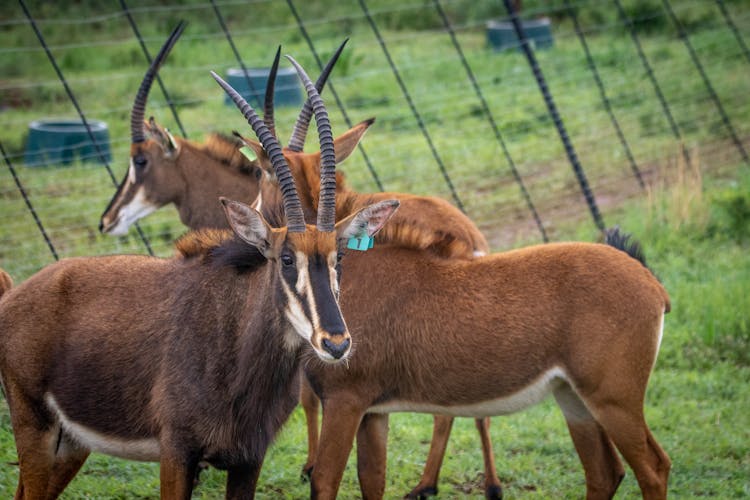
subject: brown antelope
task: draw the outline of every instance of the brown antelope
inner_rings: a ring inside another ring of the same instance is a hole
[[[101,217],[100,231],[114,235],[125,234],[133,223],[168,203],[174,203],[183,223],[192,229],[227,227],[227,220],[216,198],[223,196],[248,203],[256,199],[256,209],[263,197],[258,197],[258,184],[264,168],[272,177],[274,168],[260,142],[246,138],[234,139],[214,134],[203,145],[175,137],[151,120],[144,121],[146,103],[153,79],[181,32],[182,27],[163,47],[149,68],[139,88],[131,114],[131,154],[129,171]],[[400,200],[403,207],[378,235],[378,243],[387,241],[430,251],[444,257],[469,258],[487,253],[489,249],[486,239],[468,217],[448,202],[439,198],[396,193],[359,194],[345,188],[342,175],[337,171],[336,215],[339,220],[374,202],[395,198]],[[304,153],[303,149],[312,108],[308,100],[296,123],[288,145],[282,152],[293,174],[306,220],[314,222],[319,194],[320,153]],[[435,435],[423,477],[411,494],[435,491],[438,474],[453,418],[436,416]],[[308,427],[308,459],[303,469],[307,475],[311,471],[318,435],[318,400],[303,380],[301,396]],[[343,162],[353,151],[374,119],[369,119],[358,124],[334,140],[337,164]],[[500,484],[494,469],[488,430],[489,419],[477,420],[485,459],[486,491],[499,491]],[[271,68],[264,106],[264,122],[274,135],[273,108],[273,84],[279,57],[279,52]],[[346,39],[330,59],[316,82],[316,90],[321,91],[345,45]],[[258,160],[251,162],[237,150],[242,141],[255,151]],[[272,187],[265,196],[277,196],[277,187]],[[500,495],[487,493],[490,499]]]
[[[667,292],[646,267],[636,247],[616,233],[609,234],[608,245],[580,243],[545,244],[469,260],[441,259],[427,252],[384,245],[365,252],[349,251],[342,260],[341,306],[355,335],[354,354],[346,366],[328,369],[311,357],[303,366],[308,379],[323,404],[322,432],[311,480],[312,498],[322,499],[335,497],[355,435],[358,441],[357,452],[360,486],[364,498],[382,498],[384,491],[388,412],[407,411],[480,418],[520,411],[552,394],[561,408],[585,472],[587,499],[611,498],[625,473],[617,453],[618,449],[634,471],[644,499],[665,499],[670,461],[647,427],[643,413],[645,390],[662,338],[664,314],[671,309]]]
[[[250,204],[257,196],[259,179],[263,172],[255,161],[248,160],[238,149],[242,144],[236,139],[212,133],[204,144],[176,137],[157,124],[152,117],[144,121],[146,103],[156,73],[185,27],[182,23],[178,30],[167,41],[152,62],[138,90],[131,113],[131,147],[129,169],[103,214],[99,226],[103,233],[114,235],[125,235],[132,224],[163,206],[173,202],[184,225],[194,229],[208,227],[218,228],[227,227],[226,216],[216,200],[221,196]],[[339,163],[350,155],[370,123],[362,123],[335,140],[336,159]],[[321,91],[344,46],[346,40],[334,54],[316,83],[316,88]],[[273,86],[279,58],[278,53],[269,78],[269,92],[273,95]],[[268,124],[273,124],[273,110],[266,107],[265,118]],[[338,186],[340,190],[343,179],[337,171]],[[309,116],[308,103],[302,113]],[[310,204],[308,200],[303,200],[303,207]],[[272,169],[269,162],[266,167]]]
[[[237,201],[221,200],[234,235],[206,253],[196,253],[195,241],[216,241],[211,231],[178,242],[179,256],[169,259],[141,256],[114,256],[67,259],[49,266],[12,290],[6,273],[0,273],[0,374],[11,415],[20,465],[17,499],[56,499],[93,451],[134,459],[160,461],[161,498],[189,498],[197,465],[200,459],[228,471],[226,498],[252,498],[266,448],[297,402],[295,386],[301,350],[308,344],[324,363],[332,364],[349,358],[351,338],[338,305],[338,256],[340,244],[355,235],[374,235],[399,205],[393,200],[370,206],[335,225],[335,156],[326,111],[311,82],[293,60],[312,101],[323,151],[321,200],[316,226],[306,224],[294,183],[277,141],[247,103],[217,75],[213,75],[238,105],[271,157],[282,192],[286,227],[271,227],[259,212]]]

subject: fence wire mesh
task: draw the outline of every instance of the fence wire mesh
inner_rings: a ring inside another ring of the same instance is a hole
[[[127,5],[29,0],[26,6],[86,119],[106,122],[113,169],[116,179],[123,179],[129,162],[129,111],[148,62],[144,53],[154,54],[178,20],[187,19],[188,28],[159,73],[167,94],[153,89],[145,112],[173,131],[200,143],[211,132],[249,131],[238,111],[228,106],[208,70],[224,74],[241,63],[252,68],[267,67],[279,43],[313,74],[346,36],[351,39],[331,78],[337,99],[328,90],[323,94],[330,111],[335,135],[344,132],[349,125],[374,116],[378,119],[363,140],[364,153],[356,153],[340,166],[352,188],[365,192],[382,189],[440,196],[461,206],[485,233],[496,251],[521,244],[572,238],[575,224],[589,219],[592,239],[597,229],[527,60],[516,41],[502,51],[490,46],[488,20],[508,21],[503,2],[359,0],[311,2],[192,0],[182,1],[128,0]],[[727,0],[526,0],[519,15],[526,23],[548,18],[553,44],[548,49],[538,42],[533,51],[606,224],[617,224],[617,210],[624,200],[645,196],[654,181],[668,176],[686,158],[702,170],[719,173],[742,168],[750,134],[749,63],[746,41],[750,35],[750,4]],[[77,156],[70,165],[30,166],[25,162],[30,122],[42,119],[78,119],[78,114],[19,3],[7,6],[0,15],[0,137],[6,156],[0,175],[0,265],[20,281],[55,259],[52,249],[61,257],[115,253],[146,253],[135,227],[127,236],[113,237],[99,234],[99,219],[115,188],[97,151]],[[143,234],[157,255],[171,255],[173,240],[186,230],[171,204],[141,220]],[[287,138],[300,107],[279,107],[275,115],[280,138]],[[76,145],[51,145],[41,155],[67,152]]]

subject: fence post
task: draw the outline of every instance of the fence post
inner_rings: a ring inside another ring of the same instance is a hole
[[[319,69],[323,70],[323,64],[306,29],[304,24],[295,7],[292,0],[287,0],[287,3],[296,21],[302,35],[308,45],[315,59]],[[358,149],[362,155],[368,169],[379,191],[385,191],[382,183],[370,159],[361,143],[358,143]],[[328,86],[339,108],[348,127],[352,128],[352,123],[345,108],[343,103],[339,97],[332,82],[328,82]]]
[[[584,51],[589,68],[591,71],[598,88],[601,99],[628,159],[632,170],[641,188],[645,190],[645,184],[638,166],[634,158],[623,132],[615,115],[601,79],[598,70],[591,54],[584,34],[582,30],[576,13],[569,0],[564,0],[565,6],[573,22],[575,30]]]
[[[79,115],[90,139],[96,150],[114,186],[118,186],[116,179],[88,123],[75,97],[49,48],[28,9],[24,0],[19,0],[24,13],[33,29],[38,39],[63,85],[64,89]],[[150,255],[155,255],[146,236],[136,221],[135,226],[140,237]]]
[[[595,224],[601,231],[605,231],[605,225],[596,203],[594,195],[590,188],[587,178],[567,133],[564,124],[555,104],[540,68],[523,29],[519,18],[510,0],[503,0],[520,43],[542,94],[549,113],[553,120],[577,179],[580,187],[588,206]]]
[[[415,118],[422,133],[426,140],[434,158],[437,163],[447,185],[456,204],[461,211],[465,212],[464,206],[457,193],[452,181],[442,160],[438,153],[422,119],[404,83],[387,47],[367,6],[365,0],[359,0],[360,5],[372,30],[376,37],[404,96]]]
[[[692,45],[684,28],[676,16],[668,0],[663,0],[663,4],[672,22],[678,30],[678,36],[682,39],[694,65],[698,71],[710,96],[716,107],[725,126],[729,132],[732,139],[746,164],[750,165],[750,159],[747,152],[737,134],[734,127],[721,102]]]
[[[479,100],[485,115],[489,122],[497,140],[509,165],[512,174],[521,191],[523,197],[541,234],[542,238],[545,243],[549,241],[544,227],[535,207],[512,158],[509,152],[492,113],[475,76],[467,60],[456,36],[452,26],[439,0],[433,0],[436,9],[441,17],[445,27],[458,54],[463,66]]]

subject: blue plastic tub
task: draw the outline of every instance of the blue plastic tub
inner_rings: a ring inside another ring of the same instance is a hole
[[[29,133],[24,156],[24,163],[29,166],[69,165],[77,158],[83,161],[101,162],[102,158],[90,137],[82,121],[74,119],[44,119],[34,121],[29,124]],[[110,143],[107,123],[95,120],[87,120],[99,149],[107,162],[111,161]]]
[[[505,22],[492,20],[487,22],[487,37],[489,45],[493,48],[498,51],[506,50],[512,48],[516,48],[520,50],[520,43],[513,26],[511,22]],[[527,20],[522,21],[522,27],[526,36],[530,41],[535,49],[543,49],[552,47],[554,42],[549,18],[539,18],[541,19]]]
[[[270,69],[266,68],[248,68],[247,72],[253,91],[250,88],[242,70],[238,68],[229,68],[225,80],[236,90],[257,110],[261,110]],[[294,68],[279,68],[277,73],[274,92],[274,106],[300,106],[302,102],[302,95],[298,77]],[[230,98],[226,95],[225,104],[235,106]]]

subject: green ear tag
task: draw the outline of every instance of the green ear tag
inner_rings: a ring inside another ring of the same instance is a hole
[[[347,244],[347,248],[360,251],[365,251],[373,247],[373,239],[366,234],[357,237],[353,237],[349,239]]]
[[[254,150],[247,146],[243,146],[239,148],[239,150],[248,160],[253,161],[257,160],[257,156]]]

